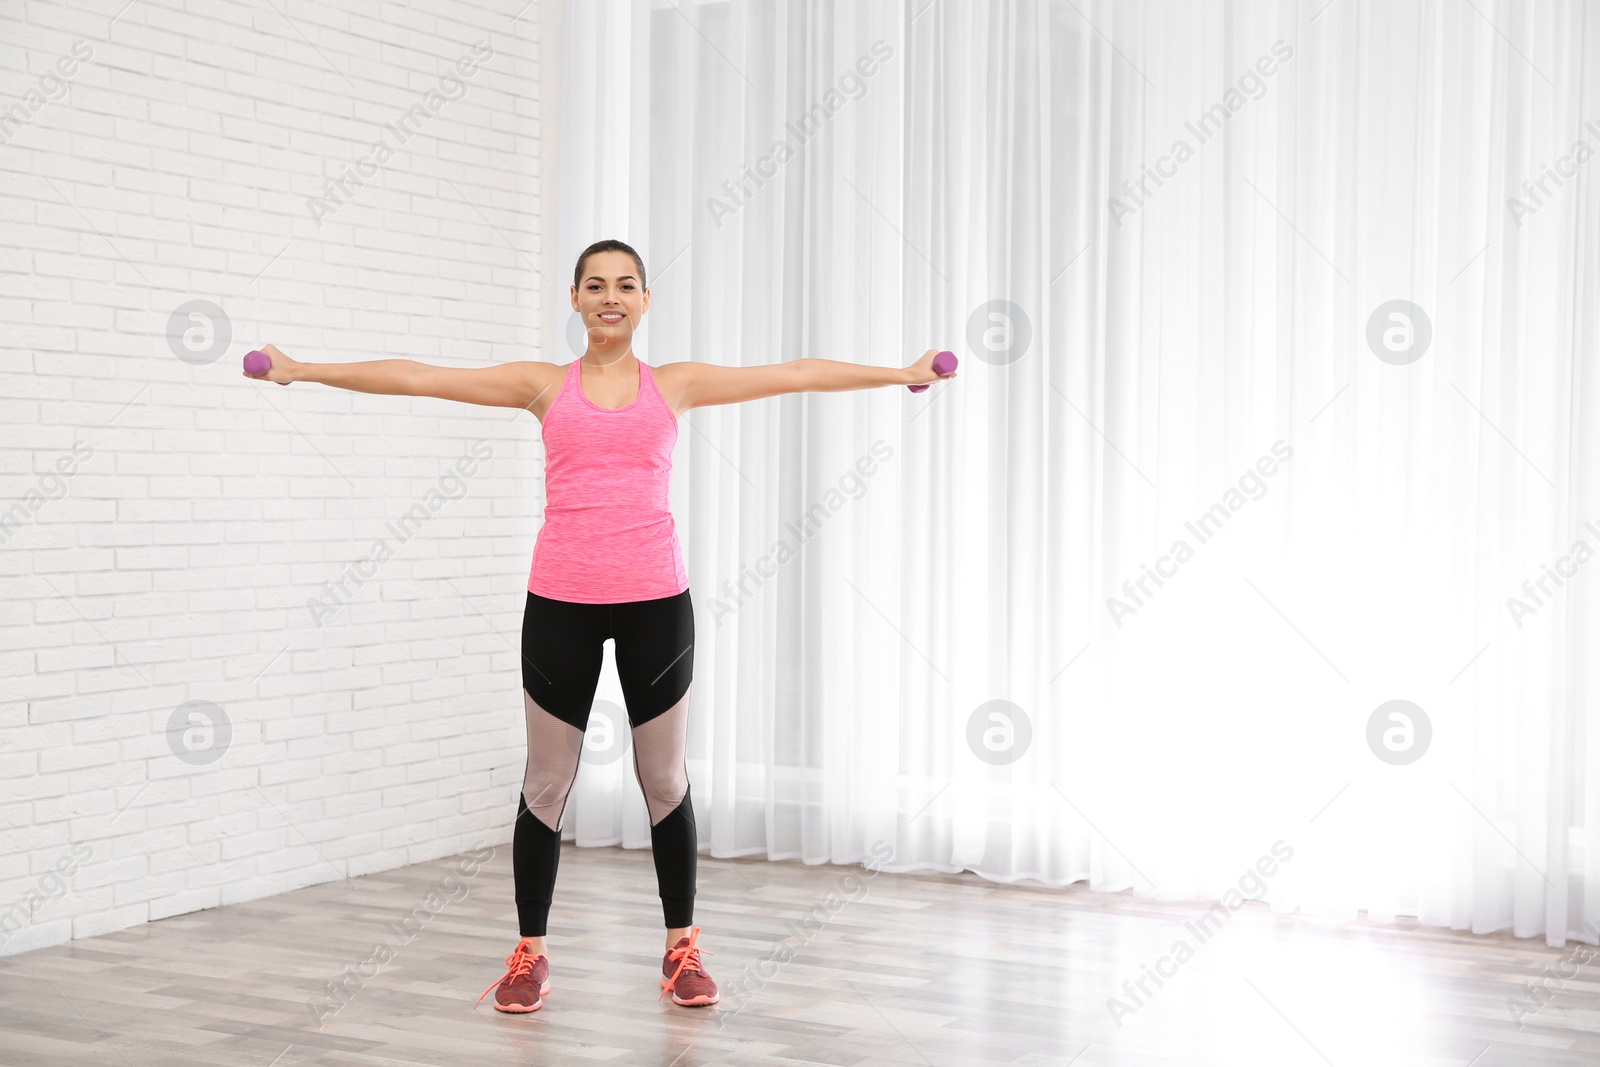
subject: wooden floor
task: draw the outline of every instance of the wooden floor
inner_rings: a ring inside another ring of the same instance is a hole
[[[1600,1064],[1600,984],[1593,964],[1557,988],[1519,1029],[1506,1003],[1567,953],[1505,936],[1477,937],[1428,928],[1271,917],[1263,905],[1248,905],[1205,942],[1119,1021],[1106,1003],[1152,967],[1204,908],[1136,903],[1130,896],[993,884],[973,876],[866,874],[859,868],[700,857],[697,915],[708,970],[723,989],[719,1006],[689,1009],[656,999],[664,936],[649,850],[580,849],[564,846],[551,925],[552,990],[540,1012],[511,1017],[472,1003],[501,974],[516,937],[508,845],[467,878],[454,858],[175,918],[0,960],[0,1062],[10,1067],[242,1067],[542,1064],[697,1065],[1138,1065],[1506,1067]]]

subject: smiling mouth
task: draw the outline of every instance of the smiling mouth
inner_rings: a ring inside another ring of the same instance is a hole
[[[606,312],[597,315],[601,322],[612,325],[620,323],[625,316],[619,312],[616,313]]]

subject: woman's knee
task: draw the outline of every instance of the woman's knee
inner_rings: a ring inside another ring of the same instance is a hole
[[[652,826],[657,824],[679,805],[688,791],[683,724],[673,721],[670,715],[661,717],[633,730],[634,754],[634,769],[646,801]]]

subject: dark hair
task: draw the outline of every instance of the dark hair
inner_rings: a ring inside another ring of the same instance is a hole
[[[632,257],[636,263],[641,290],[646,288],[645,271],[641,258],[633,248],[620,240],[606,239],[592,244],[580,254],[574,273],[574,287],[581,287],[581,280],[585,262],[593,254],[611,251],[622,252]]]

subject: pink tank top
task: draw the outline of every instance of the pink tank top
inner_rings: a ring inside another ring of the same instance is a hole
[[[688,579],[668,502],[672,452],[677,438],[677,417],[657,389],[652,372],[643,361],[638,361],[638,395],[633,402],[616,410],[595,405],[582,391],[580,357],[570,364],[562,386],[543,418],[542,434],[546,455],[546,501],[544,522],[538,533],[528,585],[529,591],[548,598],[580,603],[618,603],[670,597],[688,589]]]

